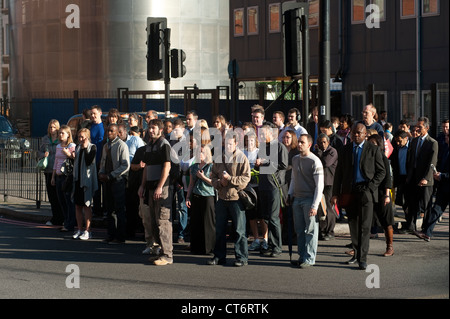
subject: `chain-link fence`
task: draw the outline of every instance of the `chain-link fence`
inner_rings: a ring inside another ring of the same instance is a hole
[[[36,201],[37,208],[40,208],[41,202],[48,201],[45,183],[45,177],[43,173],[36,168],[38,160],[39,139],[28,140],[25,146],[12,138],[0,141],[0,194],[3,195],[3,201],[7,202],[9,196]]]

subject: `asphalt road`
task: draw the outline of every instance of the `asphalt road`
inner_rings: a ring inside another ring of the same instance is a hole
[[[232,245],[229,246],[229,263],[225,266],[209,266],[204,263],[210,257],[193,255],[183,245],[175,244],[174,264],[161,267],[153,266],[141,252],[145,245],[140,241],[130,241],[123,245],[113,246],[101,242],[105,235],[103,230],[97,230],[92,240],[86,242],[71,240],[71,234],[61,233],[55,228],[30,223],[0,219],[0,299],[139,299],[178,300],[173,311],[178,312],[192,300],[193,305],[208,301],[213,304],[217,300],[244,300],[248,303],[265,301],[268,305],[276,300],[307,299],[405,299],[413,298],[428,299],[449,299],[449,252],[448,215],[436,228],[435,237],[428,243],[411,235],[394,235],[395,256],[388,258],[381,256],[385,248],[383,234],[370,242],[369,268],[366,272],[344,262],[350,259],[344,253],[349,237],[340,237],[328,242],[320,242],[316,266],[306,269],[300,269],[290,266],[288,247],[280,258],[265,258],[254,252],[250,253],[249,265],[241,268],[232,267],[233,257]]]

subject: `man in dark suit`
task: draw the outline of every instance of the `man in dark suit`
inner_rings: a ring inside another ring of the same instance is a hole
[[[402,130],[398,130],[395,134],[394,139],[394,149],[392,154],[390,158],[391,162],[391,166],[393,171],[393,185],[396,190],[395,204],[402,207],[406,216],[408,207],[408,201],[406,197],[407,194],[406,189],[407,165],[407,161],[410,148],[410,144],[409,137],[408,133]]]
[[[437,188],[436,199],[430,212],[424,220],[422,232],[413,232],[416,236],[429,242],[431,239],[435,225],[439,220],[443,213],[446,209],[449,203],[449,199],[448,195],[450,191],[450,180],[449,176],[450,166],[449,139],[449,135],[445,135],[445,142],[447,146],[445,153],[442,155],[442,159],[438,164],[437,170],[435,171],[433,176],[436,181],[438,186]]]
[[[352,130],[352,138],[353,142],[346,145],[341,152],[335,174],[333,186],[333,196],[330,202],[334,205],[339,201],[346,210],[348,219],[354,255],[347,263],[352,264],[359,262],[359,269],[366,269],[367,265],[367,258],[369,247],[370,232],[373,216],[373,204],[378,201],[378,188],[385,176],[386,172],[380,148],[370,143],[366,142],[367,131],[365,125],[361,123],[357,123]]]
[[[408,157],[407,164],[407,185],[409,197],[409,203],[408,213],[406,216],[406,222],[402,228],[402,233],[408,232],[410,233],[415,230],[416,221],[419,214],[423,217],[426,217],[427,213],[431,208],[431,198],[433,191],[434,180],[433,177],[433,167],[437,166],[438,146],[437,141],[430,137],[428,133],[430,125],[429,119],[425,117],[420,117],[415,128],[420,135],[411,141],[411,150]]]

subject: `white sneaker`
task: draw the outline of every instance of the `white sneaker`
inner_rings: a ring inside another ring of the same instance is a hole
[[[91,239],[91,233],[87,231],[83,231],[85,232],[79,237],[82,240],[87,240]]]
[[[73,239],[78,239],[82,234],[83,233],[79,230],[73,234]]]
[[[45,225],[48,226],[53,226],[52,222],[51,221],[47,221]]]

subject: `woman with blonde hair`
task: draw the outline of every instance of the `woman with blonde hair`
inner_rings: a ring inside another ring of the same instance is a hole
[[[76,148],[73,174],[74,178],[74,185],[73,198],[75,205],[78,230],[73,237],[75,239],[87,240],[91,238],[91,229],[92,211],[91,207],[93,203],[93,197],[98,187],[96,163],[95,159],[97,150],[95,145],[90,142],[90,131],[84,127],[78,133],[79,144]],[[83,233],[83,212],[84,211],[85,230]]]
[[[52,177],[53,171],[53,167],[55,160],[56,148],[59,143],[58,136],[58,132],[60,128],[60,124],[58,120],[53,119],[48,123],[47,133],[41,140],[41,145],[37,155],[39,159],[46,157],[48,161],[47,167],[44,169],[44,173],[47,192],[48,199],[51,206],[52,216],[51,220],[46,223],[50,226],[55,225],[62,226],[63,224],[64,218],[59,201],[57,195],[55,186],[51,184]]]
[[[68,159],[75,159],[75,149],[76,145],[73,143],[71,130],[69,126],[63,124],[58,131],[59,143],[56,147],[55,158],[51,183],[56,189],[57,196],[64,216],[64,222],[61,231],[73,231],[75,224],[75,213],[74,206],[71,200],[71,192],[70,188],[71,184],[70,176],[66,175],[61,169],[64,163]]]
[[[195,162],[190,168],[190,181],[186,198],[186,206],[191,209],[191,240],[190,244],[191,252],[195,254],[208,254],[212,253],[215,245],[215,191],[211,182],[212,160],[212,156],[210,148],[206,146],[202,146]]]

